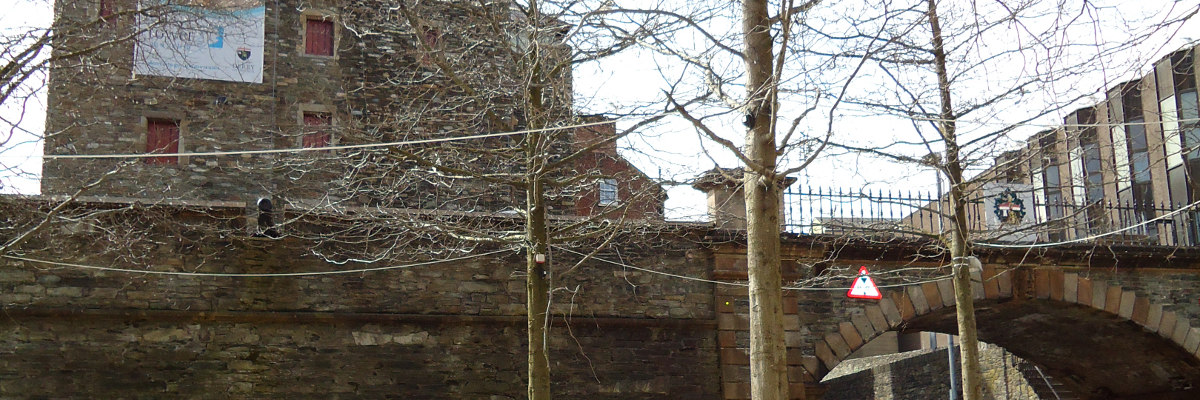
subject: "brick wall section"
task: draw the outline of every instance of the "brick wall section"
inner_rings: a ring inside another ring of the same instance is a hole
[[[1105,255],[1095,257],[1097,266],[1090,266],[1071,257],[1061,259],[1045,257],[1028,260],[1027,287],[1023,292],[1026,297],[1074,303],[1100,310],[1133,322],[1144,329],[1171,341],[1200,359],[1200,314],[1200,293],[1193,288],[1200,286],[1200,276],[1194,266],[1194,261],[1166,258],[1157,252],[1125,248],[1116,253],[1127,255],[1115,261]]]
[[[46,154],[121,154],[146,152],[146,117],[182,120],[180,152],[200,152],[226,150],[260,150],[274,148],[275,114],[281,107],[268,84],[249,84],[143,76],[133,77],[131,59],[133,52],[132,41],[100,50],[91,58],[61,61],[51,69],[48,99]],[[110,178],[91,192],[133,197],[243,200],[272,192],[268,161],[261,157],[184,157],[175,165],[149,165],[136,161]],[[43,166],[42,191],[48,194],[71,193],[82,184],[96,179],[119,163],[109,160],[47,160]],[[55,46],[56,52],[88,45],[95,39],[110,39],[133,30],[133,18],[127,16],[95,32],[95,36],[82,35]],[[59,19],[85,21],[96,1],[60,0],[56,5]],[[274,67],[274,22],[268,18],[265,69],[268,74]],[[119,9],[127,11],[134,6],[131,2],[118,2]],[[267,11],[268,16],[276,11],[272,2]]]
[[[985,392],[994,399],[1029,399],[1040,398],[1028,380],[1029,378],[1022,369],[1027,370],[1034,365],[1008,352],[1002,348],[985,343],[981,343],[980,352],[983,379],[986,383]]]
[[[577,215],[594,215],[607,213],[614,218],[625,217],[639,219],[663,219],[663,202],[666,198],[666,192],[649,178],[617,153],[617,143],[613,141],[601,145],[596,150],[582,156],[576,164],[577,173],[583,175],[595,175],[616,180],[618,201],[615,206],[599,205],[599,194],[598,183],[588,182],[575,197],[575,206]],[[575,129],[572,141],[575,152],[591,146],[600,144],[616,135],[614,122],[602,125],[584,127]],[[588,122],[601,120],[594,118]],[[628,207],[618,207],[624,205]]]
[[[1191,270],[1143,268],[1119,268],[1063,269],[1064,278],[1075,281],[1076,301],[1079,301],[1079,291],[1090,285],[1093,292],[1091,296],[1094,305],[1099,301],[1095,296],[1097,282],[1102,282],[1107,285],[1104,308],[1109,308],[1107,292],[1114,287],[1121,291],[1120,303],[1115,306],[1118,314],[1125,318],[1131,319],[1143,326],[1148,326],[1152,323],[1151,314],[1160,318],[1161,314],[1170,313],[1193,321],[1192,326],[1200,326],[1200,292],[1192,288],[1200,287],[1200,275]],[[1081,280],[1088,280],[1084,285],[1080,285]]]
[[[739,247],[718,246],[713,255],[714,276],[730,283],[717,286],[715,291],[718,328],[718,347],[720,352],[721,376],[724,399],[750,399],[749,326],[749,302],[746,281],[747,266],[745,255]],[[805,352],[806,339],[810,331],[802,323],[797,292],[785,291],[783,302],[785,343],[787,350],[789,397],[797,399],[808,398],[819,398],[821,390],[817,382],[821,368],[819,360],[814,356]],[[804,256],[805,252],[797,252],[784,256],[784,281],[798,279],[797,259]],[[804,396],[799,396],[803,386]]]
[[[1192,289],[1197,275],[1189,265],[1166,265],[1156,269],[1150,262],[1120,268],[1079,268],[1071,264],[1072,258],[1045,258],[1029,257],[1030,263],[1001,274],[1010,264],[992,263],[984,266],[982,277],[986,280],[973,286],[974,298],[985,307],[1003,308],[1010,305],[1037,304],[1041,309],[1029,312],[1044,318],[1083,321],[1070,314],[1085,311],[1069,303],[1076,303],[1094,309],[1087,318],[1112,319],[1123,323],[1130,340],[1142,340],[1148,354],[1172,354],[1163,363],[1171,362],[1171,380],[1140,380],[1141,386],[1155,390],[1178,390],[1176,381],[1194,380],[1194,357],[1200,357],[1200,331],[1189,311],[1199,299]],[[804,295],[800,305],[844,302],[840,309],[850,315],[839,321],[823,315],[817,327],[827,333],[815,345],[816,355],[827,369],[839,365],[875,327],[854,322],[859,313],[868,314],[868,310],[878,307],[891,328],[896,329],[907,320],[910,327],[925,315],[934,315],[933,320],[943,321],[932,328],[940,332],[954,332],[953,310],[944,308],[953,304],[950,285],[926,284],[884,289],[885,299],[875,304],[857,304],[834,298],[842,294]],[[1046,373],[1052,380],[1063,367],[1093,379],[1079,390],[1140,390],[1134,387],[1105,388],[1104,384],[1123,385],[1112,380],[1096,380],[1097,376],[1113,371],[1111,367],[1089,373],[1082,373],[1088,366],[1065,367],[1052,360]],[[980,334],[1004,335],[1023,331],[1017,328],[1009,332],[1007,324],[1021,325],[1009,315],[985,321],[993,326]],[[1045,348],[1049,343],[1023,347],[1025,342],[1005,342],[1006,346],[1031,354],[1054,352]],[[1138,326],[1161,337],[1158,341],[1129,327]],[[1183,356],[1191,361],[1176,358],[1175,350],[1183,350]],[[1130,368],[1127,374],[1138,374],[1137,368]],[[1062,307],[1062,317],[1052,310]],[[1081,355],[1072,360],[1092,360]],[[1054,265],[1061,260],[1067,266]],[[1122,363],[1136,364],[1133,359]]]
[[[827,382],[828,389],[823,399],[847,399],[913,400],[945,397],[949,391],[947,354],[943,351],[935,351],[911,352],[879,357],[885,359],[877,365],[872,365],[857,373],[841,376]],[[864,363],[874,360],[860,359]]]
[[[62,358],[53,341],[79,341],[79,348],[120,348],[187,335],[186,346],[208,343],[196,330],[211,329],[211,335],[244,335],[238,329],[279,329],[268,336],[296,339],[312,326],[330,326],[342,344],[310,345],[337,354],[340,346],[392,346],[418,340],[461,342],[463,336],[486,343],[521,343],[524,296],[521,255],[509,254],[431,266],[361,274],[297,278],[199,278],[86,271],[5,260],[0,271],[0,297],[14,327],[43,327],[12,331],[8,371],[55,370],[35,363]],[[571,371],[563,391],[579,390],[580,396],[630,397],[630,393],[669,397],[678,393],[706,393],[702,398],[738,398],[746,381],[744,291],[702,282],[688,281],[593,261],[556,280],[554,313],[571,316],[569,332],[560,318],[552,342],[565,360],[582,360],[578,370],[568,361],[559,368]],[[1137,322],[1192,352],[1200,351],[1200,334],[1188,309],[1195,300],[1190,269],[1068,270],[1027,265],[997,276],[1007,264],[988,262],[975,295],[983,301],[1047,299],[1050,306],[1073,301]],[[884,290],[883,301],[847,300],[844,289],[789,291],[787,333],[790,380],[794,384],[811,383],[864,343],[921,315],[950,312],[950,287],[939,282]],[[222,272],[288,272],[341,269],[311,255],[310,244],[296,239],[272,240],[239,237],[196,239],[188,232],[172,232],[171,239],[116,251],[86,233],[66,229],[49,232],[25,245],[29,256],[87,263],[175,271]],[[733,281],[745,279],[744,249],[713,231],[663,228],[621,238],[620,251],[600,252],[599,257],[686,276]],[[785,280],[804,280],[818,270],[844,269],[852,272],[865,263],[879,278],[887,269],[918,266],[847,252],[830,264],[820,247],[801,243],[785,251]],[[523,357],[509,358],[506,365],[485,364],[449,379],[487,381],[521,368]],[[144,363],[157,371],[185,371],[192,360],[166,351],[127,362]],[[0,371],[0,389],[25,385],[16,372]],[[1179,293],[1187,304],[1158,303],[1153,293]],[[229,369],[214,363],[205,370],[232,386]],[[458,327],[472,332],[452,339],[441,338],[443,327]],[[451,348],[452,354],[492,354],[469,346]],[[565,267],[572,262],[570,255],[556,252],[553,259]],[[259,354],[279,350],[254,344]],[[832,281],[825,284],[836,288],[850,282]],[[262,383],[263,390],[282,385]],[[61,242],[38,243],[51,237]],[[114,332],[123,332],[118,343]]]
[[[852,352],[884,332],[899,329],[901,323],[918,315],[945,308],[947,304],[953,304],[951,286],[941,282],[934,282],[913,286],[882,288],[883,300],[865,300],[846,298],[848,287],[853,283],[851,279],[828,281],[822,286],[830,288],[847,288],[836,290],[809,290],[796,292],[806,355],[814,356],[821,361],[818,370],[821,377]],[[886,274],[889,269],[912,267],[932,267],[919,264],[902,264],[873,260],[854,261],[847,259],[828,263],[824,268],[844,270],[840,274],[856,274],[859,267],[865,265],[872,274],[877,274],[875,280],[877,285],[888,285],[900,283]],[[933,270],[922,272],[912,272],[907,275],[915,278],[921,276],[933,277],[938,274]],[[810,264],[821,260],[808,260]]]
[[[1200,281],[1200,276],[1190,265],[1155,268],[1154,264],[1131,264],[1124,268],[1079,268],[1066,259],[1066,266],[1056,265],[1057,258],[1046,258],[1039,264],[1028,265],[1002,274],[1008,265],[1002,259],[993,264],[985,265],[983,273],[984,282],[974,284],[973,291],[975,300],[1004,299],[1014,296],[1082,304],[1132,322],[1171,341],[1188,353],[1200,357],[1200,331],[1197,313],[1200,309],[1200,294],[1193,289]],[[914,286],[882,289],[885,299],[878,302],[864,302],[844,298],[844,293],[822,292],[800,293],[802,325],[816,331],[806,334],[806,339],[811,341],[814,353],[828,370],[880,331],[878,324],[868,324],[871,314],[884,314],[882,319],[892,330],[902,322],[953,305],[952,285],[945,281]],[[888,266],[878,262],[876,270],[883,271]]]

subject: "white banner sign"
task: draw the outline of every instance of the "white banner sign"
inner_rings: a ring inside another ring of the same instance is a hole
[[[244,82],[261,83],[263,76],[264,28],[265,7],[263,0],[150,0],[142,5],[147,15],[139,16],[138,25],[142,32],[138,35],[134,53],[134,73],[148,75]]]

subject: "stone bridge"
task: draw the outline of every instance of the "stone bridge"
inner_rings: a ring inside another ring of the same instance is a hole
[[[0,258],[0,397],[210,397],[517,399],[524,394],[524,254],[511,251],[431,265],[356,273],[297,277],[190,276],[185,273],[285,273],[340,269],[313,255],[304,240],[234,237],[192,242],[163,240],[138,250],[146,258],[138,265],[97,250],[89,232],[66,229],[49,232],[61,243],[44,251],[26,251],[22,259]],[[554,394],[565,399],[743,399],[749,396],[746,326],[745,250],[736,231],[691,224],[667,225],[617,238],[610,247],[555,280],[551,350]],[[1200,381],[1200,249],[1079,245],[1049,250],[978,250],[984,266],[974,287],[980,338],[1044,368],[1051,376],[1090,398],[1197,398]],[[928,243],[793,235],[784,239],[785,280],[796,281],[837,274],[838,278],[801,290],[787,290],[785,303],[790,382],[807,387],[808,398],[821,398],[822,378],[855,351],[886,331],[955,333],[954,314],[944,256],[929,249]],[[882,301],[847,299],[844,287],[864,264],[884,287]],[[243,208],[212,208],[202,215],[229,219],[244,214]],[[97,270],[90,267],[117,267],[183,274],[169,275]],[[568,266],[579,259],[567,251],[554,251],[554,261]]]
[[[1199,249],[1080,245],[1046,251],[979,249],[983,270],[975,274],[973,286],[979,337],[1041,367],[1050,376],[1084,398],[1200,398],[1200,286]],[[868,266],[880,286],[903,285],[882,288],[882,301],[847,299],[844,290],[791,290],[786,307],[791,382],[806,381],[810,398],[821,392],[819,381],[832,369],[871,340],[888,331],[957,333],[952,281],[943,277],[945,260],[903,243],[863,241],[836,244],[814,237],[798,237],[786,242],[785,278],[799,279],[828,268],[840,268],[850,275],[861,265]],[[747,323],[744,289],[729,284],[716,287],[720,354],[723,370],[740,373],[722,373],[725,399],[747,398]],[[714,277],[734,282],[745,279],[744,250],[733,244],[714,250]],[[928,267],[928,278],[916,283],[886,277],[891,270],[917,270]],[[849,279],[824,286],[849,286]],[[818,271],[803,271],[810,266]]]

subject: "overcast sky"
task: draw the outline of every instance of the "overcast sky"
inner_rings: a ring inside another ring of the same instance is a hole
[[[1010,47],[1016,42],[1032,40],[1024,31],[1070,26],[1056,39],[1062,54],[1024,54],[992,61],[955,83],[957,101],[969,102],[973,91],[1002,91],[1018,77],[1054,68],[1054,63],[1066,63],[1070,58],[1089,56],[1099,48],[1121,48],[1088,71],[1074,71],[1017,99],[971,115],[959,122],[959,131],[966,141],[1051,109],[1045,116],[1026,122],[1003,139],[979,149],[975,173],[992,164],[990,155],[1019,146],[1027,137],[1061,123],[1067,113],[1103,100],[1103,91],[1115,84],[1139,77],[1150,71],[1153,61],[1200,38],[1200,21],[1194,20],[1150,32],[1147,24],[1197,12],[1196,3],[1165,0],[1129,1],[1090,1],[1085,13],[1081,2],[1036,2],[1048,8],[1061,3],[1067,12],[1062,16],[1045,7],[1040,17],[1024,19],[1021,26],[1003,26],[971,41],[970,51],[982,53]],[[618,104],[630,98],[647,99],[656,97],[664,88],[663,82],[678,75],[662,72],[664,66],[672,68],[670,59],[647,51],[629,51],[603,63],[583,66],[576,71],[577,102],[584,108],[598,112],[621,108]],[[677,180],[689,179],[715,166],[738,167],[737,159],[711,141],[701,138],[688,123],[677,120],[656,128],[652,134],[632,137],[621,144],[631,149],[624,154],[635,161],[647,174]],[[835,186],[853,190],[866,189],[934,190],[938,179],[933,171],[856,154],[845,154],[835,157],[824,157],[798,174],[800,186]],[[913,122],[845,105],[836,111],[833,123],[834,141],[877,147],[900,140],[917,141]],[[972,12],[996,15],[998,2],[942,1],[943,24],[971,30],[978,19]],[[702,195],[685,186],[671,189],[668,207],[676,217],[686,217],[703,208]],[[848,88],[853,92],[888,91],[879,87],[893,85],[876,73],[862,72]],[[853,2],[841,1],[826,9],[815,10],[824,21],[834,20],[840,14],[871,13],[870,4],[853,10]],[[729,140],[741,142],[740,115],[733,114],[717,125]],[[827,119],[811,118],[814,122],[801,128],[823,133]],[[1131,36],[1149,35],[1128,48],[1122,48]],[[923,146],[913,146],[903,151],[920,158]],[[1062,104],[1062,99],[1084,97],[1071,104]]]
[[[574,73],[578,107],[587,112],[617,112],[632,102],[660,98],[664,80],[674,68],[670,59],[645,51],[630,51],[600,63],[580,66]],[[675,180],[687,180],[715,166],[736,167],[736,159],[711,141],[701,139],[688,124],[675,119],[641,135],[636,135],[622,141],[625,155],[632,160],[649,176]],[[1094,95],[1074,106],[1053,112],[1014,132],[1010,141],[995,146],[1016,146],[1020,140],[1061,121],[1066,113],[1099,100],[1103,88],[1145,74],[1154,60],[1200,37],[1200,21],[1193,20],[1156,34],[1139,46],[1131,47],[1119,57],[1125,62],[1114,62],[1107,70],[1064,80],[1062,90],[1089,91]],[[3,147],[0,151],[0,164],[10,169],[0,172],[4,192],[37,193],[42,143],[36,138],[42,133],[45,108],[41,95],[22,103],[11,101],[0,107]],[[909,166],[893,165],[855,154],[821,159],[800,174],[801,185],[886,188],[891,187],[933,189],[936,178],[931,172]],[[847,107],[834,116],[834,133],[838,140],[862,144],[890,143],[900,138],[912,138],[913,124],[906,120],[876,115]],[[1123,25],[1136,18],[1153,18],[1162,13],[1182,13],[1196,8],[1195,4],[1166,0],[1096,2],[1095,22],[1085,26],[1104,32],[1106,41],[1120,41],[1120,36],[1136,29]],[[6,13],[0,14],[0,28],[5,36],[50,24],[50,0],[9,0],[14,2]],[[669,217],[693,219],[704,213],[703,195],[687,187],[670,188]],[[964,132],[981,131],[1008,124],[1046,105],[1033,101],[1026,110],[1016,103],[1003,112],[963,123]],[[715,125],[729,133],[727,137],[740,142],[741,129],[732,115]],[[869,90],[880,82],[865,79],[850,90]],[[1045,93],[1043,98],[1050,99],[1061,95],[1056,93]],[[823,122],[819,121],[809,129],[822,129]],[[999,77],[1005,71],[992,71]]]

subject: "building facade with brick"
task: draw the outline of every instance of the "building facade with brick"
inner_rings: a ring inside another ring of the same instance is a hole
[[[988,200],[998,194],[984,189],[990,185],[1015,185],[1022,198],[1022,213],[1025,224],[1036,224],[1037,234],[1023,240],[1055,241],[1079,239],[1127,228],[1122,234],[1113,236],[1118,241],[1129,240],[1144,244],[1189,245],[1200,243],[1200,232],[1193,212],[1182,213],[1156,222],[1148,222],[1200,200],[1200,105],[1197,100],[1197,47],[1186,47],[1173,52],[1154,63],[1150,72],[1141,77],[1107,89],[1104,101],[1068,113],[1061,126],[1045,130],[1029,138],[1024,146],[998,156],[994,165],[974,178],[970,184],[972,201],[967,210],[972,230],[987,236],[999,227],[988,219],[997,211]],[[936,230],[937,220],[932,209],[909,216],[905,222],[926,230]]]

